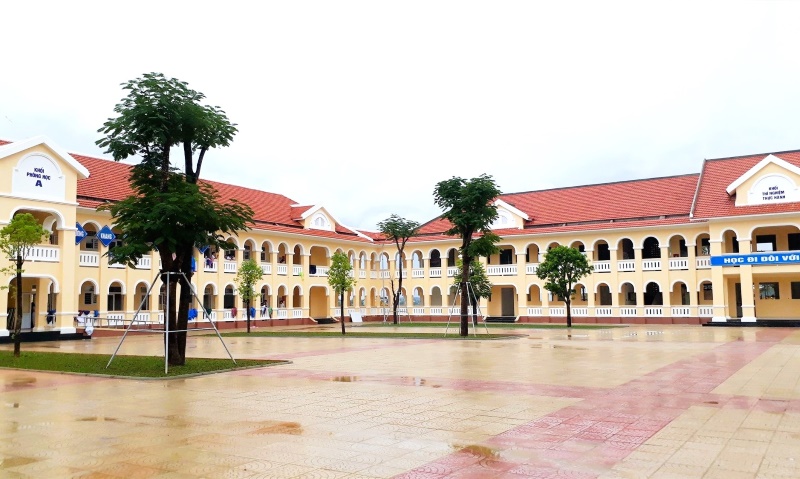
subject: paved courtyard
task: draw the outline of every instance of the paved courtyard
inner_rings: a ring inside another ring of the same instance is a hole
[[[697,326],[635,326],[599,330],[576,330],[570,339],[564,330],[515,329],[518,339],[468,341],[300,338],[225,338],[235,358],[291,359],[290,365],[172,380],[125,380],[0,369],[0,477],[163,478],[526,478],[800,478],[800,330],[779,328],[704,328]],[[80,342],[24,344],[22,348],[111,354],[119,338],[97,338]],[[125,341],[122,354],[158,354],[162,345],[158,336],[136,336]],[[194,357],[225,357],[216,337],[192,337],[187,350]],[[0,354],[11,354],[7,345]]]

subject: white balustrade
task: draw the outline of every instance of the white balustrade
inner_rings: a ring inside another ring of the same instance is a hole
[[[645,271],[661,271],[661,259],[644,259],[642,262],[642,269]]]
[[[710,257],[700,257],[696,258],[696,268],[699,269],[707,269],[711,267],[710,261]]]
[[[126,266],[125,264],[117,263],[111,263],[111,258],[106,256],[107,266],[109,268],[123,269],[127,267]]]
[[[407,270],[403,270],[402,274],[402,278],[404,279],[408,278],[408,274]],[[395,278],[400,278],[400,273],[399,271],[395,271]]]
[[[619,272],[630,272],[635,271],[635,261],[631,260],[623,260],[617,262],[617,268]]]
[[[486,268],[487,276],[513,276],[517,275],[517,265],[491,265]]]
[[[609,261],[593,261],[591,264],[593,265],[594,269],[593,271],[597,273],[603,273],[610,272],[611,270],[611,262]]]
[[[291,317],[294,318],[303,318],[303,310],[300,308],[295,308],[291,310]]]
[[[233,310],[227,309],[223,311],[223,320],[234,320],[235,318],[232,311]]]
[[[442,276],[442,268],[438,267],[434,267],[436,268],[430,268],[429,273],[431,278],[441,278]]]
[[[711,306],[701,306],[699,307],[698,308],[698,315],[701,317],[713,317],[713,307]]]
[[[526,264],[526,274],[529,275],[536,275],[539,265],[538,263],[528,263],[530,264]]]
[[[136,268],[139,269],[144,269],[148,270],[151,269],[152,261],[152,259],[150,255],[145,255],[143,256],[137,260]]]
[[[209,320],[214,321],[216,321],[218,316],[216,311],[211,311],[208,315]]]
[[[584,307],[577,307],[575,308],[571,308],[572,314],[572,316],[579,316],[584,317],[588,316],[588,308]]]
[[[645,316],[663,316],[663,308],[659,307],[645,307]]]
[[[414,268],[416,269],[412,269],[412,278],[424,278],[424,269],[418,268]]]
[[[690,307],[686,306],[682,306],[678,307],[672,307],[671,310],[671,316],[676,317],[686,317],[690,316],[691,311]]]
[[[157,315],[157,319],[159,324],[164,324],[164,314],[163,312],[159,312]]]
[[[106,326],[118,326],[124,324],[125,314],[123,313],[106,313]]]
[[[543,308],[541,307],[528,307],[527,310],[527,316],[543,316]]]
[[[150,321],[150,313],[148,312],[140,312],[137,314],[135,314],[134,319],[135,322],[144,323],[149,323]]]
[[[552,316],[566,316],[566,308],[564,307],[550,307],[549,310],[549,315]]]
[[[295,276],[300,276],[302,272],[302,266],[300,265],[293,265],[292,268],[292,275]]]
[[[379,275],[381,279],[390,279],[391,277],[391,272],[387,270],[383,270],[378,273],[380,273]]]
[[[271,275],[272,273],[272,265],[269,263],[261,263],[261,268],[264,275]]]
[[[99,252],[81,251],[79,255],[79,266],[99,267]]]
[[[288,317],[288,310],[285,308],[279,308],[277,311],[277,316],[275,316],[279,319],[287,319]]]
[[[610,307],[595,307],[595,316],[598,317],[608,317],[612,316],[612,308]]]
[[[50,246],[33,246],[28,252],[24,259],[27,261],[36,262],[36,261],[43,262],[59,262],[60,258],[60,250],[58,247]]]
[[[314,277],[328,277],[329,267],[325,266],[316,266],[316,268],[314,268],[314,273],[310,273],[309,276]]]
[[[425,308],[423,307],[416,307],[412,308],[411,314],[416,315],[424,315],[425,313]]]
[[[621,308],[620,309],[620,316],[628,317],[637,315],[637,308],[635,307],[623,307]]]
[[[277,274],[280,275],[286,276],[288,273],[288,266],[285,264],[279,264],[276,266],[277,272]]]
[[[688,258],[682,257],[677,258],[669,258],[669,270],[689,270],[689,263]]]
[[[447,276],[450,277],[455,277],[458,273],[458,268],[456,267],[448,267],[447,270]]]
[[[367,275],[366,276],[366,271],[362,270],[360,270],[359,273],[359,279],[366,279]]]
[[[376,271],[370,271],[370,279],[378,279],[378,272]]]
[[[440,316],[444,314],[444,311],[442,307],[432,307],[428,310],[430,311],[430,315],[436,315]]]
[[[210,272],[214,273],[217,272],[217,263],[216,259],[211,261],[206,261],[204,264],[204,272]]]
[[[233,261],[225,260],[223,264],[223,271],[226,273],[236,273],[238,264],[236,261]]]

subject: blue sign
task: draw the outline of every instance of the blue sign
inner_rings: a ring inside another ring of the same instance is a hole
[[[755,265],[797,264],[800,263],[800,253],[788,252],[773,252],[771,253],[735,254],[712,256],[710,259],[712,266],[732,266]]]
[[[75,241],[76,245],[81,243],[81,241],[87,237],[87,233],[83,227],[78,223],[76,221],[76,234]]]
[[[116,238],[116,236],[110,228],[106,225],[98,232],[97,236],[104,246],[108,247]]]

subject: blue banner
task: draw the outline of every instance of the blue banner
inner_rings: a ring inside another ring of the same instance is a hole
[[[78,223],[76,221],[76,231],[75,240],[76,246],[78,243],[79,245],[82,240],[86,238],[87,234],[86,230]]]
[[[97,236],[104,246],[108,247],[116,238],[116,237],[112,230],[106,225],[98,232]]]
[[[800,253],[792,252],[773,252],[771,253],[735,254],[722,255],[718,256],[711,256],[710,260],[712,266],[731,266],[754,265],[796,264],[800,263]]]

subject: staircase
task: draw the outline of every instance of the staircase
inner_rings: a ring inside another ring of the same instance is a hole
[[[516,316],[489,316],[485,318],[485,323],[514,323],[518,320]]]
[[[338,321],[332,318],[328,317],[329,318],[314,318],[318,325],[319,324],[336,324],[339,322]]]

